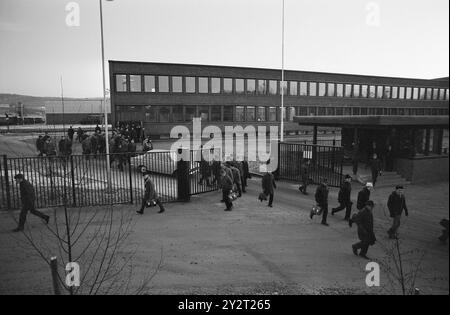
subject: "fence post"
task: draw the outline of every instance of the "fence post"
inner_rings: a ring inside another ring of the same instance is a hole
[[[55,257],[51,257],[50,261],[50,265],[52,280],[54,295],[61,295],[61,293],[59,283],[59,279],[57,262],[57,258]]]
[[[73,206],[76,207],[76,195],[75,182],[74,165],[73,161],[73,157],[71,154],[70,159],[71,174],[72,188],[72,198]]]
[[[190,177],[189,162],[187,162],[182,158],[181,160],[177,162],[177,173],[176,171],[177,177],[177,195],[178,201],[186,201],[184,202],[190,201]],[[182,151],[183,149],[179,149],[179,153],[181,156],[180,150]]]
[[[128,159],[129,173],[129,177],[130,193],[130,204],[132,204],[134,203],[133,198],[133,192],[132,177],[132,173],[131,160],[129,156]]]
[[[10,187],[9,178],[8,167],[8,163],[7,155],[3,155],[3,163],[5,175],[5,187],[6,193],[7,207],[9,211],[11,208],[11,204]]]

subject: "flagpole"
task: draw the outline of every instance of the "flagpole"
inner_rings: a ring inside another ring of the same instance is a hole
[[[281,116],[281,132],[280,139],[282,143],[284,140],[284,121],[285,117],[284,112],[284,101],[285,85],[285,81],[284,60],[284,51],[285,49],[284,44],[285,38],[284,40],[285,34],[285,0],[282,0],[282,71],[281,76],[282,74],[281,83]]]
[[[105,66],[104,45],[103,22],[103,17],[102,0],[99,0],[100,10],[100,17],[101,39],[101,51],[102,59],[101,57],[102,69],[102,73],[103,95],[104,117],[105,127],[106,156],[107,172],[107,180],[108,190],[112,188],[111,178],[110,157],[109,139],[108,126],[108,114],[106,100],[106,89]]]

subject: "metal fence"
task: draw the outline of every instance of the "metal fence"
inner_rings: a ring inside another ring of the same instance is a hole
[[[339,187],[343,179],[342,169],[343,167],[344,150],[340,147],[294,143],[279,143],[279,164],[278,175],[279,179],[284,179],[294,181],[299,181],[301,177],[301,172],[302,166],[309,162],[309,175],[313,183],[318,184],[322,178],[327,178],[330,186]]]
[[[145,191],[143,173],[149,172],[162,202],[173,202],[180,199],[180,190],[184,190],[184,195],[194,195],[214,191],[218,189],[217,183],[211,180],[208,185],[205,172],[201,173],[198,163],[193,160],[187,164],[189,181],[182,180],[185,186],[180,187],[180,177],[184,174],[178,174],[177,152],[161,151],[156,151],[141,155],[121,154],[110,154],[111,173],[111,187],[108,187],[108,172],[106,155],[87,156],[75,155],[66,158],[58,157],[31,157],[9,158],[3,156],[0,169],[0,209],[19,209],[21,206],[19,186],[14,183],[14,176],[19,173],[32,183],[35,189],[37,208],[59,207],[65,204],[70,207],[99,206],[113,204],[140,204]],[[191,152],[191,159],[195,156],[196,152]]]

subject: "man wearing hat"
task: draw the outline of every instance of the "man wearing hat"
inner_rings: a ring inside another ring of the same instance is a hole
[[[393,218],[393,223],[392,227],[388,231],[389,239],[393,239],[397,238],[397,232],[400,226],[401,215],[402,215],[404,209],[406,217],[409,215],[408,210],[406,204],[404,193],[404,186],[398,185],[395,190],[389,197],[387,205],[390,213],[391,218]]]
[[[328,180],[325,178],[323,178],[320,185],[318,186],[315,194],[315,198],[317,205],[321,208],[322,212],[322,220],[321,224],[325,226],[330,226],[327,222],[328,210],[328,197],[329,193],[328,184]],[[312,219],[314,215],[312,211],[310,217]]]
[[[351,184],[352,178],[350,175],[345,175],[345,179],[340,188],[338,196],[338,201],[340,205],[339,207],[335,208],[332,209],[332,214],[334,217],[334,214],[346,209],[345,220],[349,222],[351,214],[352,209],[351,194],[352,188]]]
[[[363,209],[357,213],[352,217],[352,221],[356,223],[358,227],[358,237],[360,241],[352,246],[353,253],[368,260],[367,254],[369,247],[375,244],[376,238],[374,232],[374,220],[373,216],[374,202],[369,200],[366,203]],[[360,251],[358,254],[358,249]]]
[[[49,221],[49,216],[43,214],[35,209],[35,193],[34,188],[30,182],[26,180],[22,174],[17,174],[14,178],[17,184],[19,184],[22,207],[21,213],[20,214],[19,223],[17,228],[12,231],[15,232],[19,232],[24,230],[24,228],[28,212],[33,214],[44,220],[47,225]]]
[[[368,181],[364,187],[358,194],[357,203],[357,208],[358,210],[362,210],[365,206],[366,202],[370,200],[371,190],[373,188],[373,184],[369,182]]]

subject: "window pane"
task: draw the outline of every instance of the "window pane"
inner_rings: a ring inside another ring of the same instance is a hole
[[[159,107],[159,122],[166,123],[166,122],[170,122],[170,108],[167,106],[163,106]]]
[[[224,113],[223,121],[228,122],[232,122],[233,120],[233,113],[234,107],[232,106],[224,106]]]
[[[159,76],[158,78],[159,92],[166,93],[170,92],[169,91],[169,78],[166,76]]]
[[[317,107],[313,106],[309,107],[308,108],[308,115],[311,116],[316,116],[317,114]]]
[[[384,97],[384,87],[382,86],[377,86],[377,98],[381,99],[382,98]]]
[[[221,93],[220,78],[212,78],[211,81],[211,92],[215,94]]]
[[[360,97],[360,90],[361,86],[359,85],[354,85],[353,90],[353,97],[357,98]]]
[[[247,93],[250,94],[255,94],[256,90],[256,80],[251,79],[247,79]]]
[[[433,98],[434,100],[438,100],[439,98],[439,89],[435,88],[433,91]]]
[[[391,87],[389,86],[385,86],[384,91],[384,98],[386,99],[390,99],[391,97]]]
[[[326,107],[320,107],[319,106],[317,115],[320,116],[325,116],[326,114]]]
[[[255,107],[251,106],[247,106],[246,109],[246,121],[255,121]]]
[[[376,96],[376,87],[374,86],[370,86],[369,89],[369,98],[375,98]]]
[[[176,76],[177,77],[172,77],[172,92],[175,93],[181,93],[182,91],[182,77]]]
[[[326,115],[329,116],[334,116],[335,114],[335,108],[333,107],[327,107],[326,110]]]
[[[196,114],[196,107],[194,106],[186,106],[185,109],[185,121],[190,122],[195,118]]]
[[[427,100],[431,100],[432,98],[433,91],[432,88],[427,88],[426,97]]]
[[[198,90],[199,88],[199,93],[200,93],[204,94],[209,93],[208,82],[208,78],[207,78],[202,77],[198,79],[199,83]]]
[[[345,97],[349,98],[352,97],[352,85],[350,84],[346,84],[345,87]]]
[[[116,75],[116,91],[119,92],[126,92],[127,90],[127,79],[126,75]]]
[[[238,94],[243,94],[244,92],[244,79],[236,79],[235,82],[236,87],[235,87],[237,95]]]
[[[221,110],[222,112],[221,106],[212,106],[211,109],[211,121],[217,122],[221,121],[221,115],[222,117]]]
[[[245,111],[243,106],[236,106],[236,120],[237,122],[241,122],[245,121]]]
[[[411,99],[412,97],[412,89],[413,88],[409,87],[407,88],[406,89],[406,99]]]
[[[324,83],[319,83],[319,96],[321,97],[326,96],[326,84]]]
[[[269,83],[269,94],[272,95],[277,95],[277,91],[278,89],[277,84],[278,86],[278,81],[272,80],[270,80]]]
[[[268,112],[268,121],[273,122],[277,121],[277,112],[276,107],[269,107]]]
[[[282,91],[284,95],[287,95],[288,89],[288,82],[286,81],[282,82],[281,80],[280,82],[280,94]]]
[[[392,87],[392,98],[394,99],[398,99],[398,87]]]
[[[195,93],[196,91],[196,82],[195,77],[186,77],[185,79],[185,83],[186,93]]]
[[[297,96],[298,94],[298,83],[294,81],[291,81],[290,84],[290,89],[289,94],[292,96]]]
[[[338,116],[343,116],[344,112],[343,108],[341,107],[337,107],[335,111],[335,115]]]
[[[156,91],[155,76],[145,76],[144,79],[144,84],[145,92],[155,93]]]
[[[154,106],[145,106],[145,121],[148,122],[157,122],[157,108]]]
[[[179,105],[177,106],[173,106],[172,109],[172,113],[173,121],[176,122],[182,122],[184,120],[183,113],[183,106]]]
[[[401,99],[405,99],[405,87],[400,87],[399,90],[399,98]]]
[[[335,95],[335,84],[333,83],[328,83],[328,97],[334,97]]]
[[[361,95],[363,98],[367,98],[368,96],[368,86],[366,85],[362,85],[361,91]]]
[[[233,93],[233,80],[230,78],[224,78],[223,80],[224,88],[223,86],[224,92],[224,93],[229,94]]]
[[[336,89],[336,96],[339,97],[344,97],[344,85],[342,84],[337,84]]]
[[[300,82],[300,95],[303,96],[308,96],[308,83],[306,82]]]
[[[133,92],[140,92],[142,91],[141,82],[141,76],[139,75],[130,75],[130,91]]]
[[[364,107],[360,109],[360,115],[364,116],[368,115],[368,109]]]
[[[257,121],[260,122],[265,122],[266,120],[266,108],[264,107],[258,107],[257,110]]]
[[[312,96],[317,96],[317,83],[315,82],[310,82],[309,85],[309,95]]]
[[[355,107],[351,109],[352,113],[352,115],[357,116],[359,116],[361,114],[360,109],[359,107]]]
[[[445,89],[440,89],[440,95],[439,99],[441,100],[445,100]]]
[[[414,88],[413,91],[413,98],[414,100],[418,100],[419,98],[419,88]]]
[[[198,111],[199,116],[201,119],[201,121],[209,121],[209,106],[199,106]]]
[[[258,93],[259,95],[263,95],[267,94],[267,84],[266,80],[258,80]]]
[[[300,116],[308,116],[308,107],[303,107],[303,106],[301,107],[297,107],[297,115]]]

